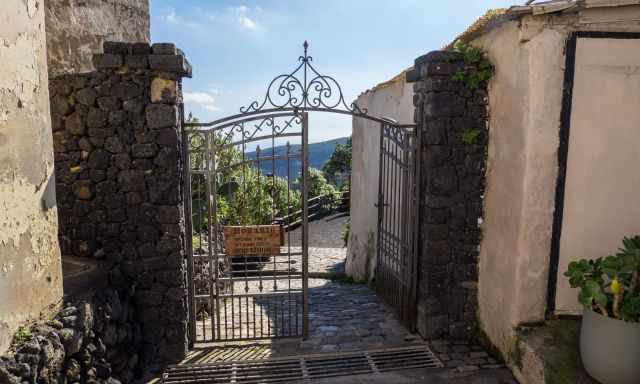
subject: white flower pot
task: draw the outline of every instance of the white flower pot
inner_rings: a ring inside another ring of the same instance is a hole
[[[585,310],[582,320],[580,342],[580,349],[583,365],[588,374],[603,384],[640,384],[640,323],[626,322],[601,315],[591,310]]]

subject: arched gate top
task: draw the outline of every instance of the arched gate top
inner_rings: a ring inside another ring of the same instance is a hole
[[[240,113],[222,118],[208,123],[185,123],[185,126],[207,128],[211,130],[216,130],[237,124],[239,119],[245,121],[258,120],[270,114],[287,112],[297,115],[304,112],[329,112],[354,116],[384,123],[397,123],[389,119],[382,117],[369,116],[368,110],[359,106],[355,103],[348,104],[345,100],[341,86],[334,77],[322,74],[312,65],[313,57],[307,54],[309,45],[306,40],[303,45],[304,54],[298,57],[299,64],[292,72],[276,76],[269,84],[264,97],[240,108]]]

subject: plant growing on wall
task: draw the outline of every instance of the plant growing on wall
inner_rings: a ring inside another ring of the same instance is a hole
[[[630,238],[624,237],[623,244],[617,254],[594,260],[583,259],[569,263],[568,270],[563,274],[568,277],[572,288],[580,289],[578,297],[581,304],[588,308],[608,317],[631,322],[640,322],[640,235]]]
[[[462,140],[464,144],[470,145],[475,144],[475,143],[481,132],[479,129],[471,129],[464,131],[462,135]]]
[[[464,82],[467,88],[472,89],[476,89],[483,83],[489,80],[493,74],[493,68],[486,56],[480,49],[469,45],[459,40],[454,43],[453,50],[462,54],[465,62],[465,68],[458,71],[452,76],[453,80]]]

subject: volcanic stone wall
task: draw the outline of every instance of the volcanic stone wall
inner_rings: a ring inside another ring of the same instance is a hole
[[[470,337],[475,330],[478,303],[477,298],[478,262],[481,233],[479,226],[482,218],[482,197],[484,192],[487,138],[487,99],[486,84],[482,82],[478,88],[472,89],[464,82],[455,80],[454,75],[459,71],[465,71],[467,66],[460,54],[454,52],[436,51],[416,59],[413,73],[414,89],[415,121],[422,133],[420,221],[420,242],[417,328],[424,338],[448,337]]]
[[[121,294],[112,289],[103,289],[89,301],[81,301],[65,305],[55,318],[45,323],[24,329],[18,333],[19,339],[9,355],[0,357],[0,383],[7,384],[36,383],[47,384],[74,383],[104,383],[109,384],[130,383],[143,375],[140,352],[143,336],[133,302],[126,292]]]
[[[82,74],[64,75],[51,80],[50,90],[55,159],[56,185],[62,254],[99,259],[101,268],[108,270],[109,287],[118,290],[129,289],[132,293],[142,331],[143,349],[140,356],[148,366],[180,358],[186,352],[186,293],[184,252],[185,228],[182,190],[181,101],[180,81],[183,76],[190,76],[191,69],[183,54],[173,44],[119,43],[105,42],[104,53],[93,56],[96,71]]]

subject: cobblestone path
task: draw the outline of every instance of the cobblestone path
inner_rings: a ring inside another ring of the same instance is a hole
[[[340,213],[309,222],[309,271],[312,276],[324,274],[335,275],[344,275],[345,269],[346,248],[341,237],[349,217],[343,213]],[[291,244],[300,244],[301,232],[301,228],[298,228],[291,232]]]
[[[312,277],[309,281],[309,336],[307,340],[293,339],[279,339],[261,342],[251,341],[211,345],[201,345],[191,351],[184,363],[204,363],[222,361],[263,359],[293,355],[397,347],[428,343],[433,351],[453,377],[466,374],[486,372],[483,377],[502,377],[497,383],[516,383],[502,364],[490,356],[480,345],[467,341],[438,340],[426,342],[417,335],[409,333],[377,296],[371,288],[363,284],[351,284],[343,281]],[[310,242],[309,255],[309,268],[312,275],[343,274],[346,251],[340,235],[349,216],[334,215],[309,223]],[[290,234],[291,244],[300,245],[301,230],[297,229]],[[261,315],[269,317],[268,309]],[[292,247],[292,251],[300,251],[299,247]],[[257,310],[265,311],[264,307],[257,306]],[[238,286],[239,292],[245,288]]]

